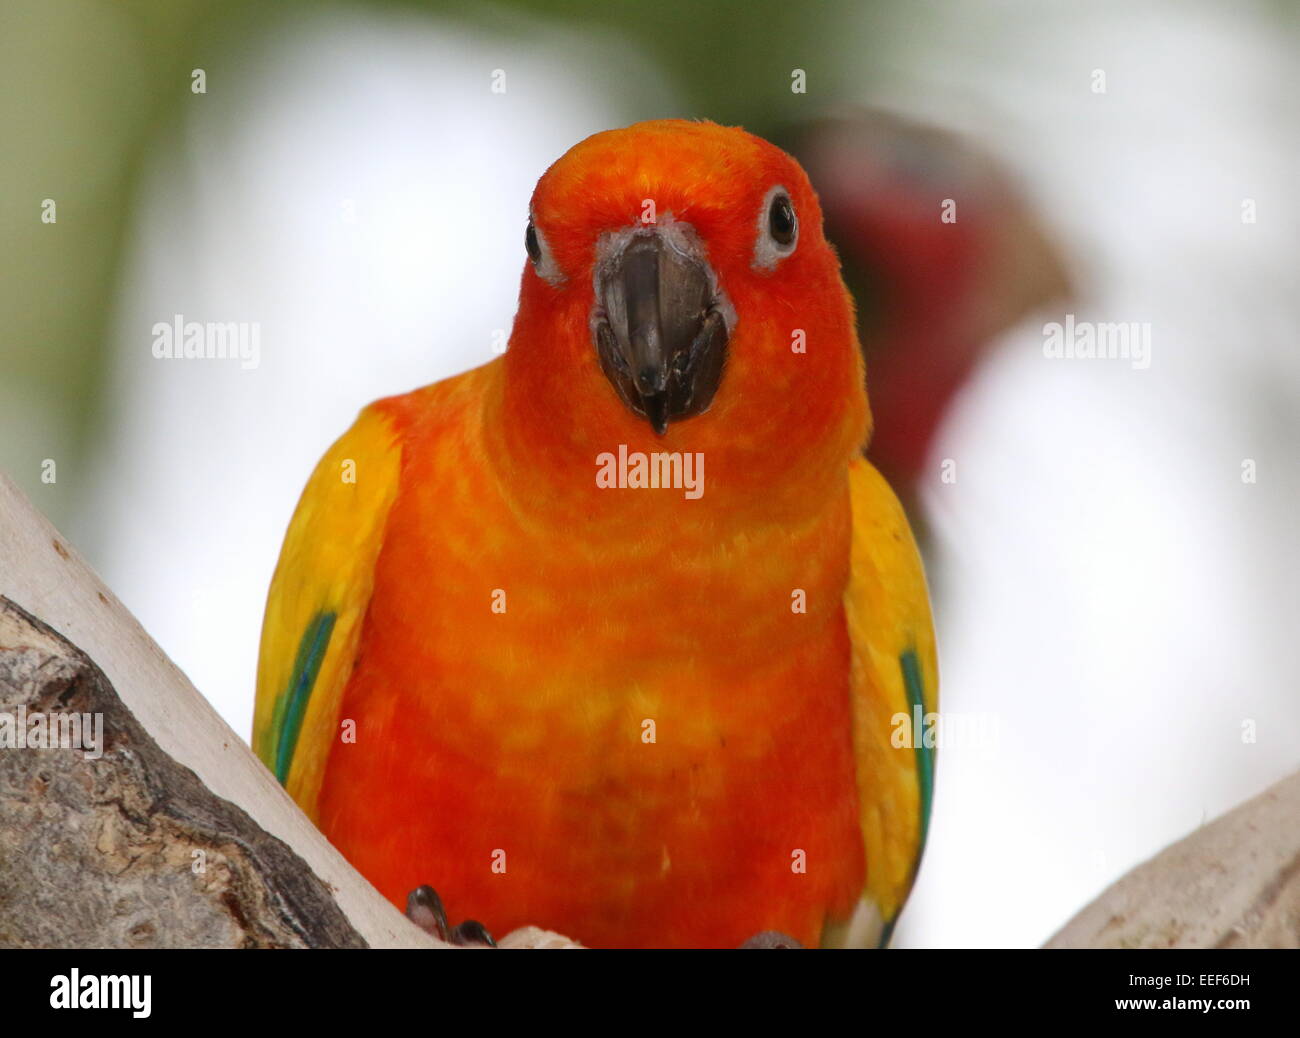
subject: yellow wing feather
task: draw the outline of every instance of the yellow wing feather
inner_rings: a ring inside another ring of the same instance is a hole
[[[853,524],[850,583],[844,598],[852,650],[851,677],[855,753],[868,877],[863,905],[852,921],[826,937],[833,943],[863,944],[885,942],[911,887],[923,845],[933,783],[933,748],[896,745],[897,732],[912,731],[899,723],[900,713],[912,723],[916,704],[923,714],[937,710],[937,665],[933,627],[922,562],[903,509],[885,480],[866,459],[858,459],[850,467],[850,490]],[[913,732],[919,744],[923,730]]]
[[[354,664],[363,621],[372,592],[375,562],[382,544],[385,523],[400,480],[400,449],[388,419],[374,407],[364,410],[352,427],[324,455],[307,483],[290,524],[269,591],[259,657],[253,747],[312,820],[329,752],[336,737],[343,691]]]

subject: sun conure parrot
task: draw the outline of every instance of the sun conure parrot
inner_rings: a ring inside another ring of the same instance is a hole
[[[259,667],[254,742],[260,757],[343,854],[395,905],[429,881],[451,908],[499,933],[533,923],[592,946],[737,946],[752,939],[859,945],[885,942],[915,877],[935,780],[933,752],[909,722],[936,709],[936,654],[922,566],[898,500],[861,453],[871,427],[853,310],[808,177],[788,154],[740,129],[668,119],[597,134],[573,147],[541,177],[531,201],[518,312],[505,355],[468,373],[370,405],[317,465],[292,519],[269,594]]]

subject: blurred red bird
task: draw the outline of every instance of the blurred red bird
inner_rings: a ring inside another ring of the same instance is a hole
[[[870,109],[811,123],[785,135],[817,187],[826,216],[828,236],[840,251],[847,284],[859,302],[859,333],[866,351],[874,429],[868,455],[910,504],[925,473],[933,446],[956,397],[1002,333],[1033,310],[1067,294],[1069,287],[1060,253],[1006,166],[962,136]]]

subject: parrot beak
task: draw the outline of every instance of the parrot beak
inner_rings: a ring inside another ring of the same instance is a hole
[[[666,225],[636,228],[602,236],[598,246],[594,279],[596,299],[589,323],[602,370],[628,408],[636,415],[647,419],[657,434],[664,435],[670,422],[703,413],[708,408],[719,385],[734,311],[721,299],[714,274],[691,227],[673,221]]]

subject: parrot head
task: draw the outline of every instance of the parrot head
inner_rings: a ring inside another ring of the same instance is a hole
[[[662,120],[596,134],[572,148],[543,175],[532,198],[524,237],[527,254],[518,312],[505,361],[510,412],[534,441],[575,446],[639,443],[649,450],[708,450],[736,464],[800,464],[825,456],[842,460],[863,445],[869,422],[852,303],[841,281],[838,259],[823,234],[819,201],[798,162],[772,144],[738,129],[682,120]]]

